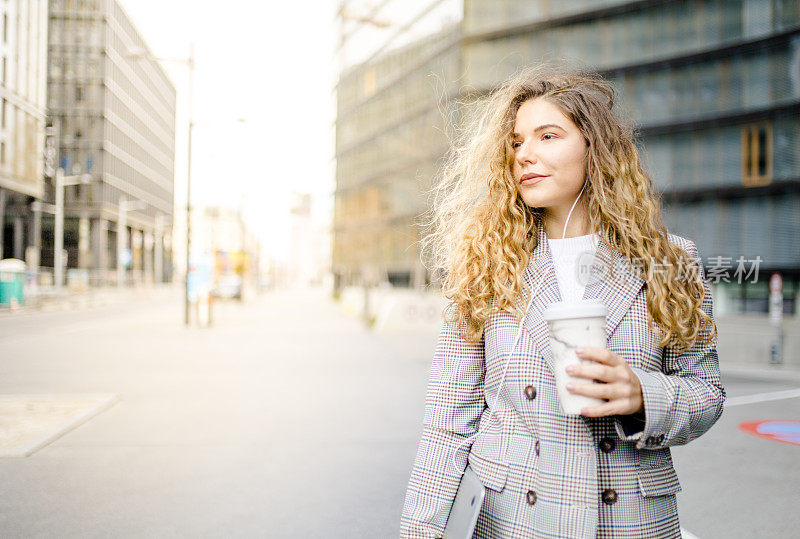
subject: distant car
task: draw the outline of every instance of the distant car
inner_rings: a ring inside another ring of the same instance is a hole
[[[220,276],[212,294],[217,298],[226,299],[233,299],[242,300],[242,280],[241,276],[234,274]]]

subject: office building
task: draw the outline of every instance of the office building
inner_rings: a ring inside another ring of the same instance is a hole
[[[51,0],[49,22],[49,77],[48,106],[58,148],[58,163],[69,175],[90,174],[92,183],[65,188],[65,248],[68,253],[68,267],[88,271],[91,283],[101,285],[115,282],[120,274],[126,282],[161,282],[169,278],[171,270],[169,246],[173,209],[176,93],[174,86],[117,0]],[[52,242],[43,241],[42,266],[52,266]]]
[[[43,165],[46,112],[47,66],[47,0],[23,0],[0,3],[0,258],[25,258],[26,247],[33,243],[34,224],[27,206],[33,197],[41,198],[44,194]]]
[[[438,162],[447,149],[446,124],[437,99],[454,91],[460,68],[459,27],[450,25],[439,32],[396,48],[365,63],[350,67],[341,73],[337,89],[336,150],[336,186],[334,216],[332,270],[337,287],[360,284],[363,279],[387,281],[397,286],[421,286],[429,279],[420,261],[420,216],[427,206],[427,196]]]

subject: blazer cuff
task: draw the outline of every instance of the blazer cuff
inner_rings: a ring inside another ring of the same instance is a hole
[[[646,423],[646,416],[645,412],[639,412],[629,415],[621,415],[615,416],[617,432],[620,438],[629,441],[638,441],[644,431]]]
[[[620,439],[624,441],[635,442],[637,449],[657,449],[661,448],[665,438],[667,429],[667,405],[669,401],[666,389],[658,374],[647,372],[639,368],[630,367],[639,380],[642,390],[644,412],[623,416],[615,416],[615,428]]]

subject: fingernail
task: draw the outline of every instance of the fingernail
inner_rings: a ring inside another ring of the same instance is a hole
[[[584,350],[583,347],[576,347],[575,352],[578,354],[582,354]]]
[[[568,391],[572,391],[574,388],[574,384],[570,383],[569,382],[566,386],[566,388]]]
[[[574,365],[570,365],[565,368],[567,373],[572,374],[576,371],[576,369]]]

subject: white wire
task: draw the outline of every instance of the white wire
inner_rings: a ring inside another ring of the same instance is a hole
[[[585,182],[582,187],[581,191],[580,191],[578,196],[573,203],[572,207],[568,213],[562,233],[562,236],[561,240],[565,238],[565,234],[568,223],[568,222],[577,203],[585,188],[586,184],[586,182]]]
[[[539,276],[536,286],[531,294],[525,310],[519,324],[518,331],[513,345],[506,358],[503,371],[494,400],[489,408],[490,414],[494,414],[494,409],[500,395],[510,362],[511,357],[519,342],[524,328],[524,324],[536,293],[543,280],[543,276]],[[451,459],[451,463],[456,471],[460,470],[455,461],[456,455],[462,446],[471,442],[481,434],[480,427],[477,433],[466,438],[454,449]],[[571,208],[567,216],[562,234],[562,239],[564,238],[567,226],[572,213],[586,186],[586,181],[578,195],[573,203]],[[464,470],[461,470],[459,475],[463,475]],[[487,421],[484,425],[489,425]]]
[[[536,293],[543,280],[543,276],[540,276],[535,288],[533,289],[525,310],[518,326],[518,331],[514,343],[507,355],[503,371],[494,400],[489,408],[490,414],[494,414],[494,409],[500,395],[509,365],[511,357],[519,342],[524,328],[524,324]],[[451,459],[451,463],[458,472],[459,468],[455,461],[455,457],[461,447],[477,438],[481,432],[480,427],[477,433],[468,437],[459,444],[453,451]],[[461,470],[459,475],[463,475],[465,470]],[[484,426],[488,425],[488,420]]]

